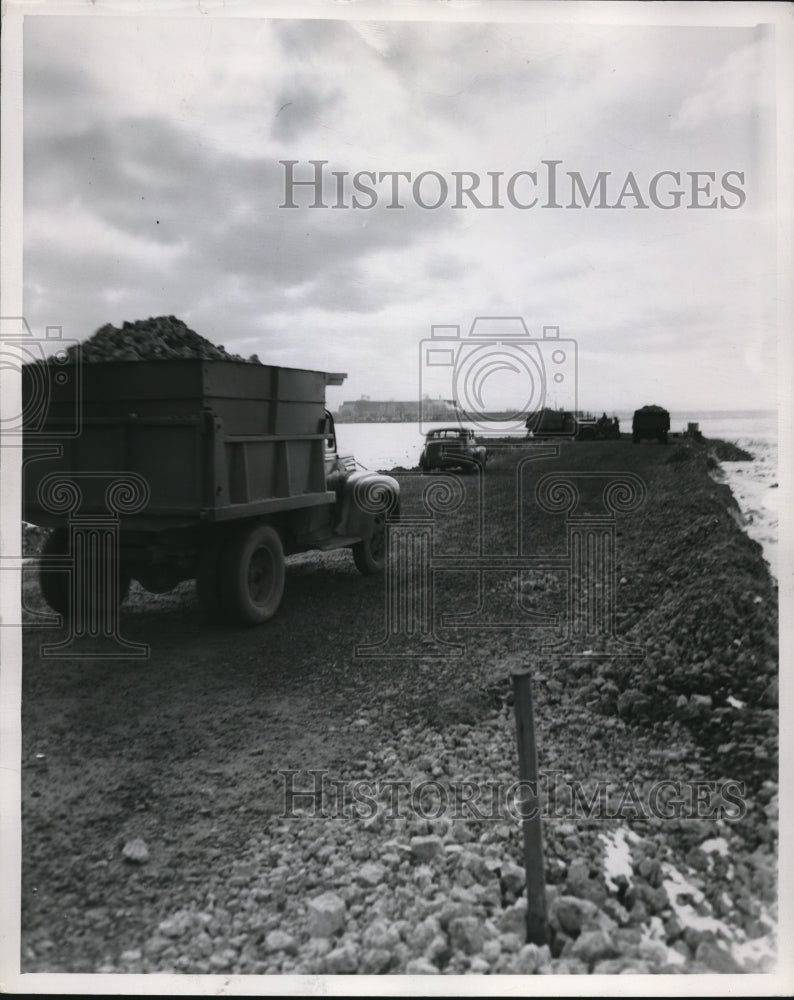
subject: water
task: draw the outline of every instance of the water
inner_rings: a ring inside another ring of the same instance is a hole
[[[337,444],[340,454],[353,454],[362,465],[371,470],[386,470],[399,466],[410,469],[418,465],[424,442],[424,436],[417,423],[336,423]],[[424,424],[426,429],[451,426],[450,421]]]
[[[751,462],[721,462],[722,471],[743,515],[747,534],[761,545],[772,575],[778,578],[778,528],[780,493],[778,481],[777,415],[775,411],[757,411],[730,413],[719,411],[689,418],[700,422],[701,430],[706,437],[734,442],[754,456]],[[673,430],[679,428],[674,414],[671,418]]]
[[[777,419],[775,411],[693,411],[688,413],[672,411],[671,416],[671,432],[685,431],[688,422],[696,422],[705,437],[733,442],[754,455],[752,462],[721,462],[724,474],[745,519],[745,528],[750,536],[760,543],[772,573],[777,577],[777,559],[779,500],[777,454]],[[353,454],[362,465],[373,470],[384,470],[396,467],[414,468],[418,463],[423,445],[423,435],[417,423],[370,423],[352,424],[340,423],[336,426],[339,449],[342,454]],[[631,413],[617,411],[621,430],[627,432],[631,427]],[[447,421],[426,425],[425,429],[450,425]]]
[[[732,433],[728,426],[728,419],[722,417],[713,419],[714,430],[708,420],[700,425],[706,436],[732,441],[753,455],[752,462],[721,462],[722,471],[743,515],[748,535],[760,543],[773,576],[778,577],[778,530],[780,495],[778,484],[778,458],[776,413],[753,414],[745,420],[734,420]]]

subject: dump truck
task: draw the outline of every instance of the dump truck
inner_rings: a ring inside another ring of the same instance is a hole
[[[576,414],[570,411],[545,408],[527,414],[525,425],[528,437],[563,436],[573,436],[576,432]]]
[[[208,613],[233,623],[256,625],[269,620],[277,611],[284,589],[286,555],[311,550],[351,549],[355,565],[362,574],[378,574],[385,568],[386,521],[399,510],[399,485],[393,478],[359,469],[353,456],[339,454],[333,420],[325,405],[326,386],[341,384],[346,375],[225,360],[184,359],[38,365],[23,367],[22,385],[24,410],[23,519],[51,530],[43,549],[39,579],[46,602],[63,616],[70,612],[71,575],[64,567],[74,555],[75,526],[113,524],[118,537],[118,600],[123,599],[133,579],[150,592],[165,593],[184,580],[196,579],[199,602]]]
[[[644,439],[656,439],[663,444],[667,444],[667,437],[670,427],[670,413],[662,407],[657,405],[646,405],[634,412],[632,426],[632,439],[635,444]]]

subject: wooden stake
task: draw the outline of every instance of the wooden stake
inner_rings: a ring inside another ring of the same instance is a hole
[[[541,818],[539,797],[537,753],[534,724],[530,674],[529,669],[512,673],[519,765],[519,777],[524,789],[522,807],[524,818],[522,822],[526,881],[527,911],[526,916],[527,942],[540,945],[548,943],[548,932]],[[534,789],[535,795],[531,794],[530,789]]]

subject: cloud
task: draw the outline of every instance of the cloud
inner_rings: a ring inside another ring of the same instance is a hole
[[[773,89],[766,40],[762,37],[727,53],[718,66],[709,69],[701,89],[685,97],[678,112],[674,127],[691,131],[722,121],[740,117],[747,117],[770,112],[773,106]]]
[[[348,389],[401,396],[417,381],[418,343],[435,321],[468,324],[477,313],[522,313],[535,334],[548,323],[579,339],[593,385],[618,377],[648,383],[650,356],[665,373],[693,355],[721,365],[724,354],[769,341],[774,263],[773,215],[752,171],[772,153],[757,120],[766,107],[769,36],[746,29],[645,29],[609,26],[156,18],[34,18],[25,32],[25,307],[32,324],[59,323],[85,337],[102,324],[164,313],[177,315],[219,344],[286,363],[352,370]],[[310,209],[304,188],[298,209],[278,208],[284,201],[284,160],[297,160],[303,178],[310,159],[328,160],[325,202],[336,202],[334,171],[528,170],[553,157],[591,181],[601,169],[646,178],[661,169],[747,169],[748,205],[740,212],[436,210],[386,208],[385,195],[372,210]],[[770,371],[756,370],[754,385],[761,386]]]
[[[389,211],[384,200],[368,212],[321,210],[306,217],[309,210],[278,208],[284,202],[284,169],[271,160],[235,157],[205,145],[200,136],[161,118],[122,119],[60,136],[34,135],[27,144],[25,188],[26,206],[25,242],[28,277],[38,287],[61,285],[67,273],[79,287],[90,273],[95,298],[118,286],[120,263],[124,262],[126,283],[149,295],[153,275],[158,285],[167,283],[182,309],[198,287],[205,302],[212,299],[212,289],[234,285],[237,295],[286,305],[291,289],[311,284],[328,308],[368,310],[380,309],[386,284],[369,286],[365,275],[375,273],[374,256],[388,250],[403,259],[413,246],[459,225],[455,216],[438,218],[409,202],[403,211]]]

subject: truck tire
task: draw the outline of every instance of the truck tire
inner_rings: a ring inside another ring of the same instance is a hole
[[[70,613],[72,572],[68,570],[52,570],[43,565],[39,572],[39,585],[45,600],[52,609],[66,619]],[[69,551],[69,530],[65,527],[60,527],[51,531],[42,548],[42,556],[58,556],[67,555]],[[119,568],[119,578],[118,601],[120,605],[128,594],[131,582],[131,575],[126,565],[122,563]]]
[[[372,535],[367,539],[363,539],[351,547],[355,566],[362,575],[375,575],[383,572],[386,564],[386,520],[383,513],[375,515]]]
[[[62,570],[50,570],[43,564],[39,570],[39,584],[43,597],[50,608],[65,618],[68,614],[70,601],[70,574]],[[42,547],[41,553],[43,557],[65,555],[68,551],[68,529],[61,527],[53,530],[46,539]]]
[[[278,532],[271,525],[259,524],[252,527],[245,527],[231,534],[221,556],[221,570],[222,604],[225,615],[231,622],[250,625],[262,624],[272,618],[279,606],[283,594],[285,579],[285,566],[283,548]]]

